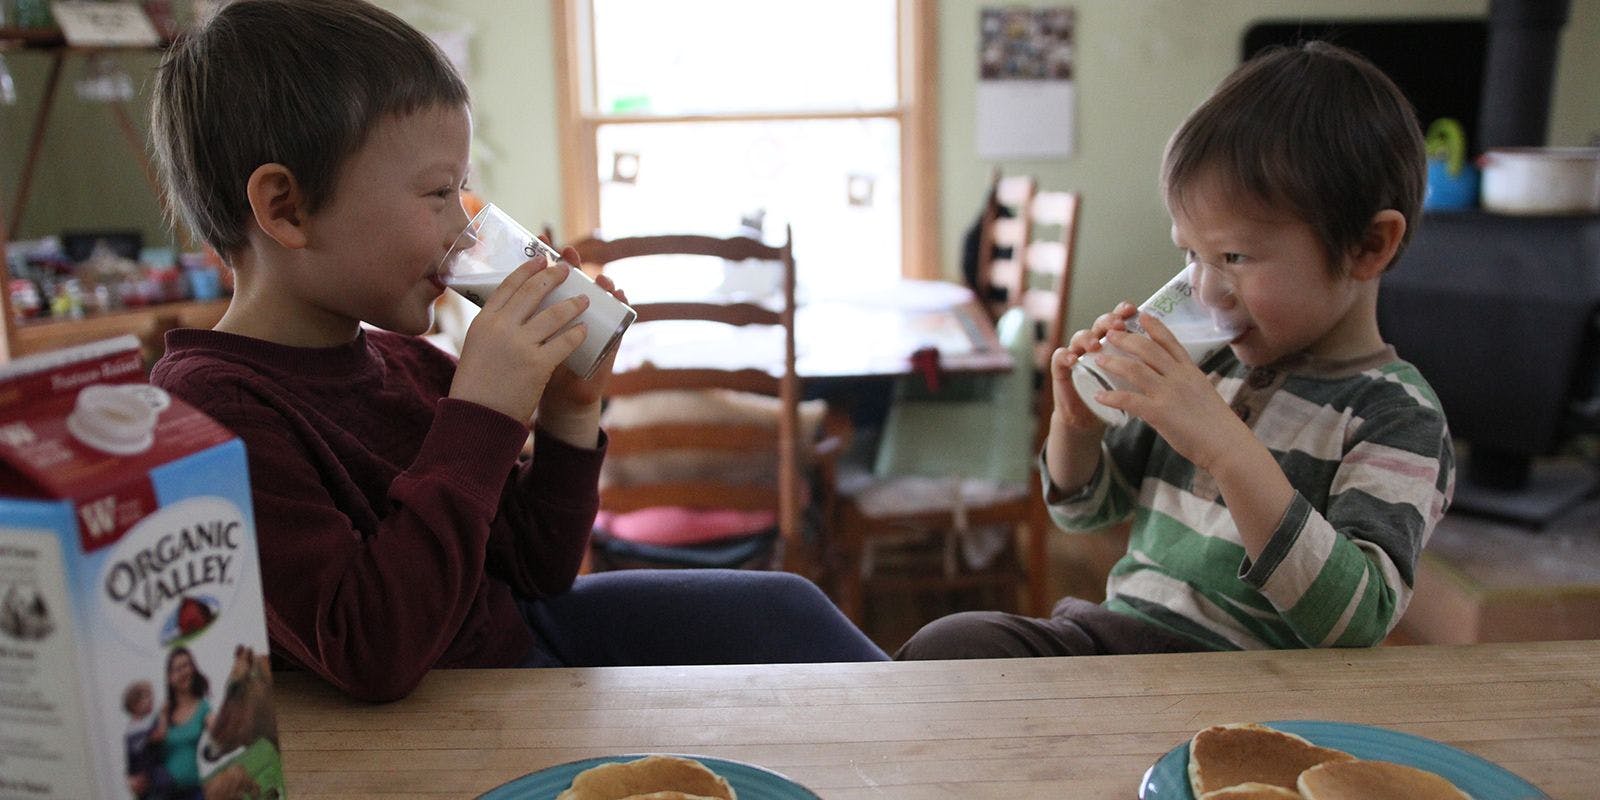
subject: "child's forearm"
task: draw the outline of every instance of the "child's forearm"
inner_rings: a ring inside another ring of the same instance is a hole
[[[1051,482],[1066,494],[1072,494],[1083,488],[1093,476],[1101,458],[1101,439],[1104,431],[1088,431],[1071,428],[1057,414],[1052,416],[1051,424],[1045,447],[1045,459]]]
[[[1277,529],[1296,492],[1269,450],[1254,436],[1248,435],[1219,451],[1228,454],[1207,467],[1226,503],[1228,510],[1234,521],[1247,554],[1252,561],[1258,558]]]

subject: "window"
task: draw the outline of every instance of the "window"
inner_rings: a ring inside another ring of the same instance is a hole
[[[745,221],[763,214],[766,239],[781,241],[785,224],[794,226],[798,277],[803,288],[938,275],[932,123],[932,4],[910,0],[675,0],[560,0],[557,5],[563,100],[564,211],[569,235],[598,230],[608,237],[657,232],[696,232],[732,236]]]

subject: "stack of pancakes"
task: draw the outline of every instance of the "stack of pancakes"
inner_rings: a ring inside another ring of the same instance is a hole
[[[673,756],[651,755],[634,761],[606,763],[583,771],[575,777],[570,787],[557,796],[556,800],[736,800],[736,793],[727,781],[696,760]]]
[[[1253,723],[1212,726],[1202,730],[1191,739],[1188,771],[1192,792],[1198,800],[1317,800],[1472,800],[1439,775],[1409,766],[1380,761],[1359,760],[1345,752],[1316,745],[1299,736]]]

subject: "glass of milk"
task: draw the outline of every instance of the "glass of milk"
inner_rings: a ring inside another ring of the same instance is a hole
[[[1219,307],[1217,303],[1231,295],[1231,290],[1215,270],[1198,261],[1191,261],[1159,290],[1139,306],[1139,310],[1161,320],[1185,349],[1193,363],[1200,363],[1236,338],[1243,329],[1241,323],[1230,309]],[[1101,368],[1098,362],[1102,353],[1126,355],[1101,338],[1101,350],[1086,354],[1074,365],[1071,376],[1074,386],[1087,406],[1109,425],[1121,425],[1129,419],[1126,412],[1101,404],[1094,399],[1099,391],[1128,389],[1124,381]],[[1131,333],[1145,334],[1136,317],[1126,320],[1126,329]],[[1207,291],[1203,292],[1199,283],[1203,269],[1212,269]]]
[[[523,263],[541,255],[552,265],[562,262],[560,255],[494,204],[487,204],[473,218],[458,237],[445,258],[445,282],[447,286],[480,307],[500,283]],[[563,362],[574,372],[586,379],[592,376],[597,366],[619,343],[624,332],[637,317],[635,310],[598,286],[573,264],[563,283],[551,291],[540,304],[539,309],[581,293],[590,300],[589,307],[566,327],[581,324],[586,326],[586,340]]]

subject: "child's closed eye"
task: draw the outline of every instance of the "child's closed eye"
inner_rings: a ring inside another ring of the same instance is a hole
[[[471,191],[471,188],[467,182],[463,181],[458,185],[447,185],[439,187],[428,193],[430,196],[445,199],[451,198],[459,193]]]

